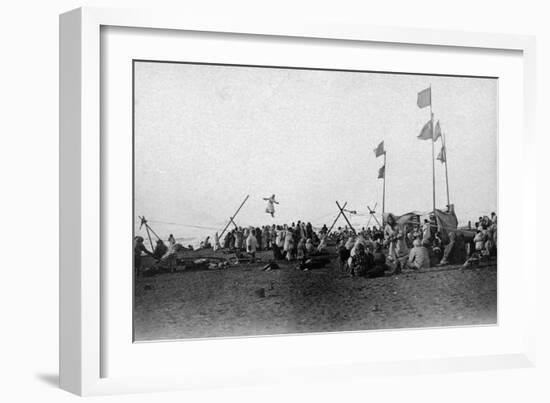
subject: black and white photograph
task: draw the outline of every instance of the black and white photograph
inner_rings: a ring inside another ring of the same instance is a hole
[[[213,64],[156,60],[133,60],[133,329],[135,342],[188,339],[488,325],[497,325],[498,127],[498,78],[268,66]]]

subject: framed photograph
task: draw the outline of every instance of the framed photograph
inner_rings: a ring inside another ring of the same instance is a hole
[[[84,8],[60,16],[60,382],[63,389],[84,395],[194,388],[358,376],[534,366],[534,306],[536,262],[526,240],[534,225],[527,219],[536,184],[526,179],[533,170],[534,39],[527,36],[343,25],[323,22],[218,21],[146,11]]]

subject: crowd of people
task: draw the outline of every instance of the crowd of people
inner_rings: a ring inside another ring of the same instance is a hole
[[[211,246],[208,237],[202,245],[205,248],[211,247],[215,250],[224,249],[239,256],[242,252],[246,252],[250,257],[251,261],[255,260],[256,251],[272,250],[276,261],[284,259],[289,260],[302,259],[306,254],[311,255],[315,253],[321,253],[326,250],[327,245],[326,238],[326,233],[328,230],[325,226],[318,231],[314,230],[313,226],[309,223],[299,221],[288,225],[276,225],[257,227],[236,227],[225,235],[221,241],[216,232],[213,243]]]
[[[307,270],[325,265],[330,259],[328,248],[329,242],[335,245],[340,270],[352,276],[365,277],[375,277],[399,273],[405,269],[416,270],[423,269],[436,265],[460,264],[469,265],[496,256],[497,234],[497,215],[493,213],[489,216],[479,217],[473,228],[469,223],[469,228],[458,230],[450,230],[438,227],[434,216],[430,216],[421,223],[419,221],[400,223],[392,213],[387,215],[383,226],[363,228],[358,231],[347,226],[338,228],[330,232],[326,225],[320,228],[315,228],[309,223],[299,221],[288,225],[276,225],[257,227],[237,227],[225,233],[221,240],[217,232],[212,239],[208,237],[201,242],[200,249],[222,250],[227,253],[234,253],[238,259],[245,257],[251,263],[255,262],[257,252],[269,250],[273,252],[272,261],[295,261],[298,269]],[[144,245],[142,237],[136,237],[134,243],[134,260],[137,267],[140,263],[143,252],[159,260],[165,260],[184,248],[170,235],[167,246],[159,239],[154,250],[150,253]]]

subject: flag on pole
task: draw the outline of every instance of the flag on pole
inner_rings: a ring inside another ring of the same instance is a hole
[[[381,167],[378,172],[378,179],[384,179],[385,177],[385,165]]]
[[[423,108],[431,105],[431,87],[428,87],[418,93],[417,104],[419,108]]]
[[[434,135],[434,137],[433,141],[435,142],[440,136],[441,138],[442,132],[441,134],[441,129],[439,121],[437,121],[435,128]]]
[[[441,150],[438,155],[436,159],[441,161],[441,163],[445,163],[446,161],[446,153],[445,148],[446,147],[442,146]]]
[[[385,153],[384,146],[384,141],[382,141],[374,150],[375,156],[378,157],[384,154]]]
[[[424,125],[420,133],[417,137],[418,139],[425,140],[432,139],[432,121],[430,120]]]

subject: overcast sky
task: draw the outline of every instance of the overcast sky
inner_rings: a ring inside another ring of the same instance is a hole
[[[310,221],[315,225],[330,224],[337,212],[335,201],[348,202],[349,208],[365,213],[377,202],[381,211],[382,181],[376,177],[384,158],[375,158],[373,150],[383,139],[387,153],[386,184],[386,211],[400,214],[414,210],[430,210],[432,205],[432,170],[430,142],[416,139],[422,127],[429,119],[429,108],[419,109],[416,104],[417,93],[432,84],[433,111],[446,136],[451,204],[454,203],[460,223],[497,210],[497,79],[492,79],[245,67],[136,62],[135,70],[135,214],[147,216],[159,235],[195,236],[199,230],[190,227],[160,224],[164,222],[219,228],[247,195],[251,195],[235,221],[240,225],[282,224],[300,220]],[[436,161],[437,207],[443,209],[446,204],[444,165]],[[265,198],[273,194],[279,202],[274,220],[265,213]],[[368,217],[356,216],[352,221],[363,226]],[[435,144],[436,156],[442,146],[439,139]]]

